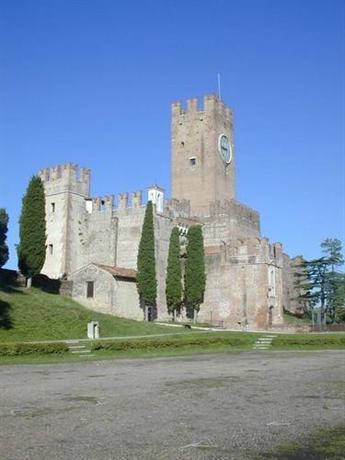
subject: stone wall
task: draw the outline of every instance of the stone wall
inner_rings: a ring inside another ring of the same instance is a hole
[[[76,246],[80,250],[80,254],[72,254],[73,258],[77,261],[78,268],[91,262],[95,262],[111,266],[116,266],[118,223],[118,219],[114,214],[114,195],[101,197],[91,199],[85,204],[82,215],[78,222],[78,242]]]
[[[139,306],[139,299],[135,280],[116,279],[113,287],[113,291],[114,299],[112,313],[113,314],[120,317],[141,321],[144,319],[144,314],[143,310]]]
[[[234,200],[226,201],[222,204],[220,202],[212,203],[210,207],[210,217],[201,218],[201,222],[203,222],[203,231],[205,243],[205,246],[210,246],[217,244],[221,241],[228,241],[231,239],[237,238],[260,237],[260,218],[258,212]]]
[[[73,283],[72,294],[72,298],[88,308],[102,313],[106,313],[130,319],[143,320],[143,313],[139,306],[139,303],[135,280],[131,280],[116,278],[108,272],[90,263],[89,265],[73,273],[69,278]],[[94,282],[94,298],[87,298],[87,282]]]
[[[117,254],[116,265],[122,267],[136,269],[137,267],[137,257],[142,228],[145,212],[145,206],[134,208],[126,208],[114,210],[114,215],[118,220],[117,243]]]
[[[268,240],[259,238],[248,238],[239,240],[231,240],[225,243],[206,247],[206,272],[207,278],[204,302],[200,309],[199,320],[209,322],[222,322],[226,325],[241,328],[247,325],[250,329],[261,329],[277,324],[282,324],[283,320],[282,295],[282,277],[281,244],[269,245]]]
[[[42,272],[51,278],[59,278],[77,268],[70,262],[76,260],[75,256],[80,253],[80,249],[76,243],[77,223],[80,218],[85,199],[89,196],[90,184],[90,170],[85,168],[79,168],[76,164],[69,163],[62,165],[43,169],[39,173],[44,185],[46,201],[46,210],[47,246],[45,263]]]
[[[297,289],[295,284],[296,282],[296,274],[301,272],[300,264],[302,263],[303,259],[300,255],[294,258],[290,258],[288,255],[284,254],[283,257],[283,300],[284,310],[296,315],[302,315],[304,312],[301,303],[297,299],[300,294],[302,294],[301,290]]]

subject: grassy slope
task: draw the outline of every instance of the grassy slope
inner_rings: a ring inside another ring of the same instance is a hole
[[[86,331],[87,323],[92,320],[100,320],[101,336],[119,336],[144,335],[172,332],[171,328],[147,323],[122,319],[109,315],[98,313],[88,310],[70,299],[57,295],[46,293],[34,288],[29,290],[8,288],[0,288],[0,342],[47,340],[78,338],[86,338]]]

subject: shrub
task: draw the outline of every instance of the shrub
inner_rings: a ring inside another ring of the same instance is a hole
[[[4,344],[0,344],[0,356],[19,356],[37,354],[60,354],[67,353],[69,350],[67,344],[60,342],[54,343],[22,343]]]
[[[242,346],[248,344],[248,338],[244,336],[242,337],[210,337],[202,336],[204,337],[172,338],[150,339],[131,340],[133,339],[125,340],[102,341],[92,342],[92,351],[97,351],[101,350],[108,351],[145,351],[173,349],[179,349],[187,347],[201,346],[205,347],[212,346],[219,346],[223,345],[230,346]]]
[[[334,334],[330,335],[323,334],[321,335],[287,335],[277,336],[273,339],[272,344],[273,347],[284,347],[288,346],[297,347],[312,347],[317,348],[318,346],[323,347],[328,345],[333,346],[345,347],[345,335],[338,335]]]

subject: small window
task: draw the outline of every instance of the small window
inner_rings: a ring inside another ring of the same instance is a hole
[[[195,157],[191,157],[190,159],[189,157],[190,166],[195,166],[196,164],[196,159]]]
[[[181,142],[181,147],[183,148],[185,145],[184,141]]]
[[[92,281],[88,281],[87,284],[87,298],[93,298],[94,296],[94,282]]]
[[[55,213],[55,204],[53,201],[51,204],[51,212],[54,213]]]
[[[49,244],[48,246],[49,250],[49,254],[52,255],[53,253],[53,244]]]

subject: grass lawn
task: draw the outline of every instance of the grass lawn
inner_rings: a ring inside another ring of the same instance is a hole
[[[172,328],[138,321],[127,320],[110,315],[94,312],[87,309],[70,299],[59,295],[47,293],[35,288],[28,289],[0,287],[0,342],[11,342],[45,340],[54,340],[86,338],[87,323],[92,320],[100,321],[101,336],[105,337],[158,334],[172,332]],[[178,332],[183,332],[182,328]]]
[[[78,361],[88,359],[108,359],[122,357],[148,357],[181,355],[199,353],[245,351],[252,350],[256,339],[266,333],[228,332],[209,332],[191,331],[180,328],[174,328],[137,321],[127,320],[91,311],[78,304],[69,298],[43,292],[35,287],[29,290],[17,288],[0,288],[0,348],[2,347],[1,363]],[[81,358],[65,351],[59,354],[54,352],[49,354],[37,346],[27,351],[19,343],[28,341],[77,339],[86,338],[86,324],[92,320],[100,321],[101,337],[111,337],[115,339],[86,342],[95,357]],[[286,350],[297,349],[302,350],[345,349],[345,334],[340,333],[332,334],[275,334],[270,350]],[[14,347],[20,346],[20,350],[10,356],[6,349],[6,344],[15,343]],[[151,337],[156,334],[168,334],[163,337]],[[137,338],[133,336],[148,336],[144,338]]]

